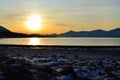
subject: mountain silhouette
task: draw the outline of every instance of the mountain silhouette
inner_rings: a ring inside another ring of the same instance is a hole
[[[80,32],[72,31],[72,30],[61,34],[58,36],[65,37],[120,37],[120,28],[115,28],[117,29],[113,29],[109,31],[100,30],[86,31],[78,31]]]
[[[45,35],[35,34],[26,34],[14,32],[11,31],[2,26],[0,26],[0,38],[18,38],[31,37],[49,37],[49,35]]]
[[[0,33],[11,33],[11,31],[7,29],[2,26],[0,26]]]
[[[18,37],[16,38],[23,37],[120,37],[120,28],[113,29],[108,31],[100,30],[101,29],[89,31],[74,31],[72,30],[64,33],[58,34],[52,34],[48,35],[47,33],[47,35],[35,34],[26,34],[13,32],[9,30],[2,26],[0,26],[0,38],[14,38]]]
[[[110,30],[109,33],[112,34],[118,34],[119,36],[120,32],[120,28],[115,28],[117,29]]]
[[[15,37],[27,37],[29,35],[20,33],[13,32],[9,30],[2,26],[0,26],[0,38],[4,38]]]

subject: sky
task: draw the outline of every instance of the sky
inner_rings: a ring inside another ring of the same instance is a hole
[[[0,0],[0,25],[1,25],[10,30],[14,32],[29,33],[51,34],[56,33],[61,33],[66,32],[70,30],[79,31],[88,31],[98,29],[109,30],[111,29],[120,27],[120,0]],[[25,23],[30,16],[34,14],[36,14],[40,16],[42,21],[41,29],[40,29],[36,31],[33,30],[33,31],[27,28]]]

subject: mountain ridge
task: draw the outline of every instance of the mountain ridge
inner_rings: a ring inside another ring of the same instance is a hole
[[[11,31],[7,29],[2,26],[0,26],[0,33],[4,33],[9,32],[7,33],[11,32]]]
[[[44,35],[38,34],[26,34],[14,32],[11,31],[2,26],[0,26],[0,38],[13,38],[28,37],[120,37],[120,28],[117,28],[107,31],[100,29],[89,31],[75,31],[71,30],[67,32],[59,34],[48,34]]]
[[[71,31],[73,30],[63,33],[60,34],[61,37],[120,37],[120,28],[117,28],[107,31],[100,29],[89,31]]]

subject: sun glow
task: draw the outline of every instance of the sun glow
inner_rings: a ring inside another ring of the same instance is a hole
[[[26,22],[26,25],[28,29],[35,31],[40,30],[42,27],[42,18],[38,15],[34,15],[36,14],[29,16]]]
[[[29,44],[32,45],[40,45],[40,42],[38,38],[30,38]]]

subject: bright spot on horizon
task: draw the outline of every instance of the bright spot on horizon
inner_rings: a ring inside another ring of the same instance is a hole
[[[34,15],[29,16],[26,22],[26,25],[28,29],[35,31],[40,30],[42,27],[42,18],[38,15],[32,14]]]
[[[32,45],[40,45],[40,42],[38,38],[30,38],[29,44]]]

